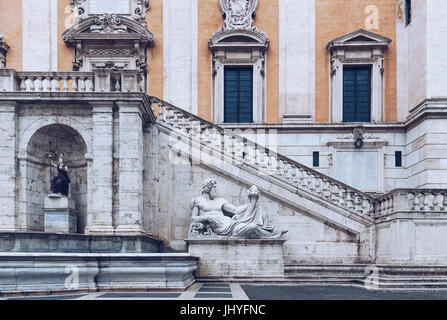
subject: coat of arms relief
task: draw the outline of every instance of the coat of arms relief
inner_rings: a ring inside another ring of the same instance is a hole
[[[220,0],[221,9],[223,14],[225,18],[226,29],[240,29],[251,28],[258,4],[258,0]]]

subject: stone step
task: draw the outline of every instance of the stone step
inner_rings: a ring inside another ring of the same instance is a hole
[[[447,266],[428,266],[406,265],[369,265],[360,264],[356,265],[285,265],[285,281],[301,284],[344,284],[361,285],[370,289],[447,289]]]

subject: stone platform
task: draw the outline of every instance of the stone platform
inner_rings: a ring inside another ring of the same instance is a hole
[[[44,217],[45,233],[66,233],[73,234],[77,232],[77,214],[75,208],[74,200],[59,194],[50,194],[45,198],[44,207]]]
[[[160,249],[161,241],[155,239],[148,236],[141,236],[113,235],[109,236],[95,235],[70,234],[29,232],[21,233],[0,233],[0,252],[30,252],[35,253],[39,252],[64,253],[159,253]]]
[[[197,268],[197,258],[187,254],[167,254],[159,253],[143,254],[117,254],[103,253],[99,254],[49,253],[1,253],[0,258],[0,294],[6,294],[22,292],[37,293],[109,290],[138,290],[161,289],[184,289],[194,282],[194,273]]]
[[[223,279],[227,280],[248,278],[253,280],[260,279],[283,279],[284,275],[283,250],[282,246],[286,239],[267,239],[263,240],[235,239],[194,239],[185,239],[188,246],[188,252],[193,255],[199,257],[198,276],[199,279]]]

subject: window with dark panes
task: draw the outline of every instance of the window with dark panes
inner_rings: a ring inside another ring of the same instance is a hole
[[[406,25],[408,26],[411,22],[412,15],[412,11],[411,0],[406,0],[405,8],[406,20]]]
[[[345,66],[343,73],[343,122],[371,122],[371,66]]]
[[[253,66],[248,67],[225,67],[224,72],[224,123],[249,123],[253,122]]]

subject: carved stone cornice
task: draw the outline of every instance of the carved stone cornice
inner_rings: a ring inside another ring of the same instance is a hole
[[[137,40],[144,43],[152,44],[154,40],[154,35],[145,27],[133,20],[123,16],[105,14],[101,16],[93,16],[83,20],[65,31],[62,35],[62,39],[68,44],[73,44],[81,40],[99,40],[103,39],[116,40]]]
[[[242,47],[246,49],[253,49],[257,48],[263,51],[267,50],[269,45],[269,41],[267,36],[264,32],[260,31],[255,27],[253,27],[250,29],[237,29],[227,30],[223,27],[212,35],[209,42],[209,48],[213,51],[220,49],[239,47]]]
[[[360,48],[380,49],[386,51],[393,40],[378,34],[362,29],[360,29],[342,36],[332,40],[327,44],[327,49],[332,53],[339,49],[351,49],[356,50]],[[374,56],[381,55],[380,53],[374,52]]]

